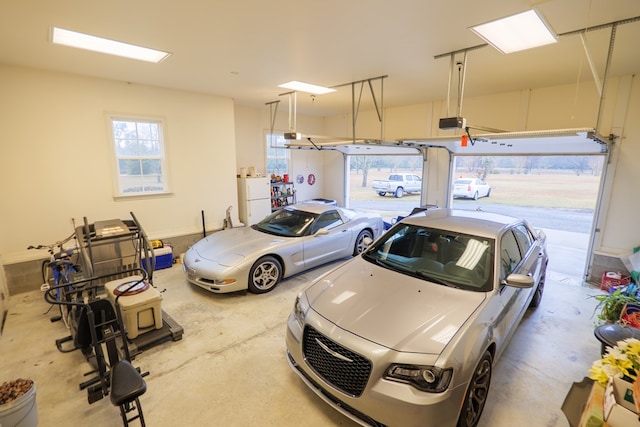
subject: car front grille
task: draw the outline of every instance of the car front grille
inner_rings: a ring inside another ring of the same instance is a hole
[[[311,326],[305,326],[303,341],[303,354],[308,365],[321,377],[328,383],[339,390],[353,397],[360,397],[368,381],[371,371],[371,362],[362,356],[342,346],[336,342],[321,334]]]
[[[327,391],[321,386],[302,369],[300,367],[287,350],[287,355],[290,361],[295,368],[312,386],[332,403],[336,406],[352,415],[373,427],[387,427],[386,425],[379,422],[356,409],[337,398]]]

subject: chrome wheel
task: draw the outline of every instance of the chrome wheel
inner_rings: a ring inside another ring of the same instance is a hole
[[[364,241],[367,237],[371,239],[373,238],[372,233],[368,230],[362,230],[357,237],[355,244],[354,251],[353,255],[355,256],[361,253],[366,249],[367,245],[365,245]]]
[[[478,364],[475,370],[469,386],[458,422],[458,427],[475,427],[478,423],[487,399],[490,385],[492,369],[492,356],[487,350]]]
[[[282,268],[280,262],[275,258],[270,256],[266,256],[259,259],[250,270],[248,288],[253,293],[263,293],[271,291],[277,285],[281,278],[282,274]]]

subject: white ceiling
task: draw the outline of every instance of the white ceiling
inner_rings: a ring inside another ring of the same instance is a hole
[[[388,107],[446,99],[449,77],[449,57],[435,59],[439,55],[484,44],[467,27],[535,7],[558,34],[640,16],[640,0],[447,0],[294,0],[109,0],[1,0],[0,5],[0,63],[64,72],[232,97],[237,104],[268,109],[264,104],[281,99],[287,105],[288,99],[277,85],[290,80],[300,80],[327,86],[333,86],[383,76],[389,76],[372,82],[377,91],[384,81],[384,91],[378,100]],[[464,97],[555,85],[593,79],[579,35],[560,36],[560,43],[505,56],[487,46],[468,52]],[[171,52],[171,57],[159,64],[151,64],[53,45],[48,40],[51,25]],[[640,36],[640,21],[617,26],[610,76],[640,73],[640,55],[636,46]],[[327,115],[351,111],[351,87],[347,85],[334,94],[312,97],[298,94],[297,111],[302,114]],[[604,73],[611,29],[587,31],[586,41],[601,78]],[[361,108],[371,108],[371,97],[366,86]],[[457,76],[455,72],[451,98],[457,97]]]

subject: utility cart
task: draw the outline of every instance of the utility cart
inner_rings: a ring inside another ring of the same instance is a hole
[[[162,295],[153,284],[153,275],[156,260],[153,248],[135,215],[130,211],[131,219],[113,219],[89,223],[85,216],[83,226],[76,227],[76,231],[85,277],[101,277],[109,274],[109,280],[102,283],[107,296],[113,303],[118,296],[130,347],[133,354],[168,340],[176,341],[182,338],[183,328],[161,308]],[[139,275],[132,273],[141,268],[146,272],[147,279],[130,289],[130,284],[140,279]]]

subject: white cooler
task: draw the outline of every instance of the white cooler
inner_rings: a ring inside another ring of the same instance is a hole
[[[128,339],[134,339],[141,334],[156,329],[161,329],[163,325],[161,305],[162,295],[156,288],[145,282],[138,284],[129,293],[120,295],[118,301],[121,310],[123,321]],[[132,276],[112,281],[105,284],[105,289],[109,298],[115,306],[115,300],[119,293],[126,290],[133,282],[140,280],[140,276]]]

